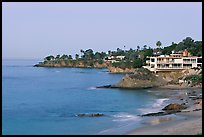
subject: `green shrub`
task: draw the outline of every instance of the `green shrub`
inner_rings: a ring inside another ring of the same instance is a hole
[[[194,74],[194,75],[187,76],[185,79],[185,80],[189,80],[193,82],[191,83],[201,83],[202,81],[202,75],[198,75]]]
[[[103,60],[99,60],[98,62],[99,64],[103,64]]]
[[[139,59],[135,59],[133,63],[133,68],[138,68],[142,67],[143,63],[142,65],[142,60],[138,58]]]

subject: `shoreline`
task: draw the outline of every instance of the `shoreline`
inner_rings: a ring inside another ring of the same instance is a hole
[[[177,103],[188,102],[188,108],[181,111],[182,112],[167,115],[163,116],[148,116],[149,120],[146,122],[141,124],[143,125],[135,129],[125,133],[125,135],[198,135],[202,134],[202,99],[199,100],[201,100],[201,105],[196,104],[194,103],[200,99],[194,99],[188,98],[193,94],[202,94],[202,88],[185,88],[175,90],[171,89],[163,88],[156,89],[155,87],[155,91],[152,92],[158,93],[158,94],[167,96],[169,99],[168,103]],[[169,92],[174,92],[172,93]]]
[[[177,116],[181,116],[183,117],[182,119],[170,120],[166,119],[168,120],[162,122],[158,124],[151,124],[145,125],[134,130],[126,133],[126,135],[195,135],[202,134],[202,112],[200,109],[200,111],[182,112],[176,114]],[[156,118],[159,119],[161,119],[161,117]]]
[[[202,89],[202,87],[198,87],[192,86],[194,87],[182,86],[174,84],[169,84],[167,85],[161,86],[153,88],[154,89],[164,89],[177,90],[181,90],[179,89],[183,90],[187,89],[185,90],[192,89]]]

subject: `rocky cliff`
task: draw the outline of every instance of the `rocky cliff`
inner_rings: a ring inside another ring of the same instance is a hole
[[[203,87],[201,86],[202,84],[202,80],[200,80],[201,82],[193,82],[189,80],[184,80],[186,77],[194,75],[198,75],[197,77],[193,76],[195,77],[194,79],[198,77],[198,78],[202,77],[202,70],[195,70],[191,69],[180,71],[164,72],[160,72],[156,73],[156,74],[151,72],[147,69],[143,68],[137,68],[133,74],[128,74],[122,78],[119,82],[113,85],[107,87],[116,88],[147,88],[160,87],[164,87],[170,85],[179,86],[180,88],[197,87]],[[197,81],[199,81],[198,79]],[[193,84],[194,83],[196,84]]]
[[[157,76],[151,72],[147,69],[143,68],[139,68],[135,69],[135,70],[134,74],[127,74],[124,78],[123,76],[122,80],[117,83],[113,85],[112,86],[112,87],[123,88],[149,88],[156,87],[164,85],[168,84],[167,83],[167,81],[162,78],[163,77]]]
[[[104,62],[100,64],[97,62],[86,62],[86,63],[82,61],[66,61],[62,60],[57,62],[51,61],[49,61],[41,63],[34,65],[36,67],[72,67],[87,68],[106,68],[110,65],[108,64],[110,63]]]
[[[109,65],[108,70],[110,73],[134,73],[135,72],[135,68],[122,68],[110,66]]]

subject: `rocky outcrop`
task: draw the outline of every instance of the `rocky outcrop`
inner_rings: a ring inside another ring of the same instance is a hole
[[[154,113],[149,113],[141,115],[138,116],[160,116],[167,115],[167,113],[163,112],[156,112]]]
[[[176,104],[170,104],[163,108],[162,110],[169,111],[180,111],[187,108],[186,106],[178,104],[174,103]]]
[[[95,88],[112,88],[112,85],[105,85],[103,86],[98,86]]]
[[[200,80],[194,81],[190,80],[186,80],[187,77],[190,77],[194,75],[197,75],[202,77],[202,69],[187,69],[178,71],[164,72],[157,72],[157,75],[160,76],[168,82],[168,85],[177,85],[183,88],[196,87],[202,87],[202,80],[198,81]]]
[[[105,63],[100,64],[97,62],[95,63],[94,64],[94,68],[106,68],[110,65],[109,64],[108,62],[103,62]]]
[[[197,100],[194,104],[195,104],[196,109],[202,109],[202,99]]]
[[[135,72],[135,68],[122,68],[110,66],[109,65],[108,70],[110,73],[134,73]]]
[[[172,114],[176,113],[181,112],[181,110],[188,108],[184,105],[176,104],[177,103],[173,104],[170,104],[166,106],[162,109],[164,111],[162,112],[149,113],[141,115],[142,116],[160,116]]]
[[[104,116],[104,114],[99,113],[95,113],[91,114],[81,113],[83,114],[79,114],[76,116],[83,117],[85,116],[90,117],[95,117]]]
[[[166,71],[168,72],[157,72],[157,75],[161,77],[166,80],[169,84],[178,84],[179,78],[185,75],[184,74],[182,71],[174,71],[170,72]]]
[[[112,87],[125,88],[149,88],[161,86],[167,84],[167,82],[159,76],[155,76],[155,74],[154,74],[147,69],[143,68],[137,68],[134,73],[135,74],[129,74],[128,76],[128,74],[124,77],[123,77],[121,81],[120,81],[116,84],[112,85]]]
[[[100,64],[98,62],[86,63],[82,61],[77,61],[75,60],[71,61],[67,61],[61,60],[57,62],[52,61],[48,61],[34,65],[34,67],[69,67],[84,68],[106,68],[110,65],[109,64],[108,62],[104,62]]]

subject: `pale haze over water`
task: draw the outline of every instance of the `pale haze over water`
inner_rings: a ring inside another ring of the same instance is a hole
[[[152,47],[156,47],[155,44],[159,39],[161,41],[163,46],[168,46],[173,42],[179,42],[189,36],[196,40],[202,40],[202,2],[178,3],[157,3],[159,2],[151,3],[148,2],[142,3],[137,2],[135,3],[57,3],[5,3],[4,1],[2,8],[2,24],[3,44],[2,48],[3,52],[3,59],[41,59],[48,55],[67,54],[72,54],[74,57],[75,53],[79,54],[80,49],[86,49],[90,48],[96,51],[103,51],[114,50],[117,48],[124,48],[124,44],[127,49],[131,48],[135,49],[138,45],[143,48],[143,44]]]

